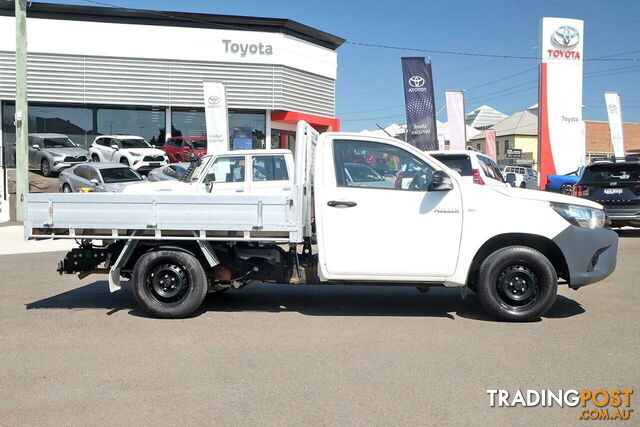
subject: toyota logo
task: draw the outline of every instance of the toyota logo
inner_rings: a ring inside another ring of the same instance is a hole
[[[608,107],[609,112],[614,113],[616,113],[618,109],[616,105],[614,104],[609,104]]]
[[[217,96],[209,96],[208,99],[208,103],[211,105],[216,105],[220,103],[220,98]]]
[[[413,87],[418,88],[424,86],[425,82],[424,78],[420,76],[413,76],[408,79],[408,81],[409,85]]]
[[[570,48],[574,47],[579,43],[580,39],[579,33],[575,27],[569,26],[561,26],[552,33],[551,39],[554,44],[559,47],[564,48]]]

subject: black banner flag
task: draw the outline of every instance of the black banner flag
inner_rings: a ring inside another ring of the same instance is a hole
[[[405,96],[405,101],[407,124],[407,141],[422,150],[426,151],[438,149],[434,96],[431,64],[425,64],[423,57],[402,57],[402,62]]]

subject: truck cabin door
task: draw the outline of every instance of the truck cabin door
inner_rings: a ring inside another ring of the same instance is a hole
[[[330,280],[437,281],[454,273],[457,263],[462,227],[462,202],[459,182],[451,179],[417,149],[384,138],[328,137],[321,146],[323,152],[316,165],[316,205],[321,275]],[[443,182],[451,182],[448,186],[436,185]]]
[[[292,173],[289,172],[294,165],[287,163],[287,157],[283,154],[270,154],[266,155],[258,154],[251,155],[251,172],[250,189],[251,193],[282,195],[291,193],[292,187]]]
[[[211,194],[221,194],[244,193],[247,187],[247,175],[246,171],[247,155],[237,154],[239,155],[226,155],[215,158],[211,163],[200,184],[208,190],[202,189],[198,191],[208,191],[210,186]]]

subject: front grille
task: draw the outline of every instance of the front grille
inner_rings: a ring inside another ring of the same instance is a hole
[[[600,204],[609,206],[614,205],[622,205],[626,206],[631,205],[638,205],[640,200],[636,199],[596,199],[595,202]]]
[[[143,158],[143,161],[150,162],[160,162],[164,161],[164,156],[160,155],[148,155]]]
[[[87,161],[87,157],[85,156],[67,156],[64,158],[64,162],[83,162]]]

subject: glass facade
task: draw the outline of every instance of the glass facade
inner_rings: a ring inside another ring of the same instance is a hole
[[[163,145],[165,138],[165,107],[135,108],[113,108],[100,106],[41,104],[30,104],[28,121],[29,133],[55,133],[67,135],[80,146],[87,147],[92,143],[96,136],[107,134],[129,134],[142,136],[155,145]],[[15,107],[13,103],[5,102],[2,106],[3,154],[4,167],[15,167],[15,130],[14,121]]]
[[[230,145],[231,149],[260,149],[265,148],[266,119],[266,115],[265,111],[251,111],[229,110],[229,125]],[[204,109],[172,109],[172,136],[206,136],[206,127]]]
[[[122,134],[142,136],[154,145],[163,146],[165,139],[166,107],[117,107],[86,105],[69,105],[34,103],[29,105],[29,133],[58,133],[68,136],[80,146],[88,147],[98,135]],[[230,148],[235,149],[265,149],[266,134],[266,111],[229,110],[229,120]],[[172,129],[171,136],[206,136],[204,109],[173,108],[171,115]],[[2,109],[3,153],[2,159],[6,167],[15,167],[15,130],[14,121],[15,107],[13,102],[3,102]],[[291,136],[287,135],[286,148],[291,148]],[[276,140],[281,141],[279,134]]]

